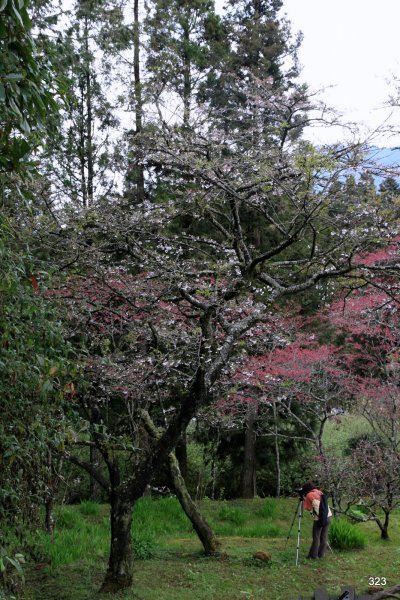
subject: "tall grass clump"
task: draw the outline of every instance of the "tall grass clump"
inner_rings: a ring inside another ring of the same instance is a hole
[[[100,508],[101,508],[99,504],[90,500],[81,501],[81,502],[79,506],[79,509],[82,514],[86,516],[98,516],[100,512]]]
[[[242,510],[238,508],[227,506],[222,506],[218,513],[218,518],[223,521],[227,521],[235,525],[239,526],[244,524],[246,520],[246,516]]]
[[[57,508],[55,512],[55,522],[57,528],[68,529],[73,529],[78,528],[82,525],[83,521],[81,515],[72,507],[62,506]]]
[[[329,531],[329,540],[332,546],[340,550],[360,549],[365,547],[367,540],[365,533],[356,526],[343,519],[334,519],[331,524]]]
[[[90,522],[84,519],[77,509],[63,507],[56,513],[56,526],[53,536],[43,531],[37,532],[36,541],[45,560],[50,562],[51,567],[56,569],[60,566],[75,563],[82,561],[89,563],[95,562],[106,557],[109,549],[110,528],[108,519],[104,519],[98,523]]]
[[[155,538],[159,536],[174,534],[182,534],[192,530],[191,523],[185,514],[176,497],[166,497],[154,500],[150,498],[142,498],[135,504],[133,521],[135,534],[142,536],[151,536]]]
[[[264,501],[262,506],[258,512],[259,516],[269,519],[274,519],[277,517],[278,507],[277,501],[275,498],[269,497],[264,499]]]

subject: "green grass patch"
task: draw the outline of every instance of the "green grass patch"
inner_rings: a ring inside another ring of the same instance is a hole
[[[56,527],[54,533],[50,535],[44,531],[38,531],[34,541],[44,562],[48,562],[50,570],[54,571],[64,565],[70,565],[82,561],[89,564],[94,564],[107,558],[110,544],[110,530],[109,507],[86,502],[76,506],[62,506],[56,510]],[[160,509],[156,502],[151,511],[149,505],[150,501],[145,499],[138,503],[139,508],[136,525],[132,530],[134,555],[137,560],[144,560],[154,557],[157,544],[156,540],[161,531],[168,529],[165,525],[164,519],[156,519],[154,515]],[[171,516],[171,503],[165,502],[168,507],[164,516]],[[176,530],[176,523],[174,528],[171,524],[170,529]]]
[[[284,533],[281,527],[273,523],[261,523],[257,525],[243,526],[234,526],[230,523],[215,523],[214,530],[217,536],[224,537],[233,537],[256,538],[272,538],[281,537]]]
[[[150,498],[143,498],[139,500],[135,506],[133,515],[134,527],[134,531],[140,535],[147,535],[151,537],[163,537],[169,535],[177,535],[191,532],[192,527],[190,522],[184,513],[178,501],[175,497],[166,497],[154,500]]]
[[[229,505],[225,505],[220,508],[218,515],[218,518],[223,521],[227,521],[235,525],[243,525],[246,520],[246,516],[243,511],[239,508],[230,507]]]
[[[51,569],[56,569],[63,565],[67,565],[82,561],[89,563],[95,562],[106,557],[109,547],[110,537],[108,519],[103,519],[100,523],[95,523],[84,519],[77,508],[72,519],[70,512],[72,509],[66,510],[64,507],[56,520],[56,526],[53,536],[44,531],[38,531],[35,541],[39,548],[44,561],[49,563]]]
[[[100,514],[100,510],[101,508],[99,504],[95,502],[88,500],[84,501],[82,501],[79,506],[79,509],[82,514],[86,516],[97,516]]]
[[[323,437],[324,446],[338,456],[341,456],[347,452],[349,444],[352,440],[364,434],[371,433],[372,430],[366,419],[358,415],[344,414],[328,420],[325,426]]]
[[[156,541],[153,537],[149,536],[145,536],[134,533],[133,536],[133,540],[134,560],[148,560],[154,558],[156,551],[157,546]]]
[[[278,503],[276,498],[268,497],[263,500],[262,506],[257,513],[262,517],[269,519],[274,519],[277,517],[278,509]]]
[[[273,596],[275,600],[287,600],[301,596],[311,598],[316,588],[326,588],[330,595],[339,596],[342,587],[352,585],[360,595],[368,590],[368,577],[387,577],[388,586],[397,584],[400,567],[400,513],[392,514],[389,541],[382,541],[376,523],[368,522],[353,526],[345,520],[334,519],[330,529],[333,534],[343,520],[347,533],[349,528],[363,536],[366,545],[355,552],[340,552],[331,537],[332,550],[323,560],[309,562],[306,558],[311,543],[312,519],[305,515],[301,526],[299,566],[295,565],[297,540],[297,520],[289,539],[285,541],[297,504],[297,498],[282,498],[276,501],[276,508],[275,517],[263,515],[264,499],[202,502],[200,508],[222,542],[221,553],[216,557],[205,557],[200,543],[175,498],[152,500],[145,498],[135,508],[133,533],[136,559],[133,588],[112,597],[119,600],[236,600],[243,598],[261,600]],[[71,516],[67,517],[68,526],[58,527],[53,537],[43,533],[36,533],[36,542],[46,548],[48,566],[33,564],[27,573],[27,600],[92,600],[96,597],[107,567],[109,540],[109,506],[99,506],[98,516],[83,515],[79,506],[60,508],[57,513],[77,513],[75,525],[71,527]],[[238,510],[246,518],[241,525],[218,518],[221,510],[226,508]],[[252,557],[259,551],[269,552],[272,558],[270,562],[261,564]]]
[[[264,523],[257,526],[243,528],[243,535],[246,537],[255,537],[270,538],[281,537],[285,533],[282,528],[274,523]]]
[[[80,529],[83,523],[83,519],[75,507],[69,506],[62,506],[55,510],[55,522],[57,528],[66,529]]]
[[[357,526],[350,523],[344,519],[334,519],[329,529],[329,540],[332,546],[340,550],[345,550],[360,549],[366,547],[367,539],[365,533]]]

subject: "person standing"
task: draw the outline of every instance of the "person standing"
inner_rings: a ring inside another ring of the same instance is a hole
[[[304,509],[310,512],[314,520],[312,532],[312,543],[307,558],[313,559],[322,558],[325,554],[328,543],[328,531],[332,516],[332,513],[327,503],[326,497],[322,491],[316,488],[312,482],[308,481],[301,487],[301,496],[303,500],[303,505]]]

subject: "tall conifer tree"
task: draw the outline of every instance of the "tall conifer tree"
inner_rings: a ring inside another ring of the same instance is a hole
[[[290,80],[298,74],[296,60],[292,61],[294,65],[285,72],[283,63],[286,57],[296,58],[296,52],[299,40],[293,41],[289,22],[279,14],[283,4],[282,0],[228,0],[228,10],[224,21],[229,33],[232,46],[231,53],[231,65],[236,74],[242,77],[246,77],[250,71],[254,76],[264,79],[268,77],[272,78],[274,85],[281,85],[288,86]]]
[[[49,176],[54,182],[57,190],[63,200],[68,199],[78,206],[89,207],[108,191],[110,184],[110,167],[112,153],[110,139],[110,129],[118,124],[110,99],[107,68],[107,61],[98,59],[103,50],[98,43],[102,41],[101,33],[108,9],[105,3],[91,0],[77,0],[70,13],[70,22],[65,35],[58,38],[57,49],[56,67],[68,88],[67,101],[59,121],[54,124],[54,134],[46,149],[47,158],[46,163]]]
[[[226,47],[224,42],[223,27],[220,19],[215,12],[214,0],[154,0],[152,4],[147,4],[146,30],[149,37],[149,51],[147,61],[151,81],[156,95],[160,96],[163,91],[174,92],[180,100],[182,107],[182,120],[185,127],[189,126],[194,101],[197,96],[200,82],[204,77],[223,55]]]

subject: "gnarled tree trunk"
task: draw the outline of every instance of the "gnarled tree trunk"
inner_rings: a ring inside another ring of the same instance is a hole
[[[110,553],[107,572],[100,591],[113,593],[121,589],[128,587],[132,584],[133,574],[133,555],[131,531],[133,506],[132,502],[126,499],[120,494],[113,490],[110,497],[111,509],[110,517],[111,525],[111,542]]]
[[[384,510],[385,518],[383,523],[379,520],[377,520],[377,522],[381,531],[381,539],[388,540],[389,538],[389,532],[388,534],[390,515],[390,511]]]
[[[180,469],[180,465],[175,452],[171,452],[168,456],[167,460],[170,474],[176,495],[185,513],[191,522],[203,546],[204,550],[207,555],[212,555],[219,549],[220,543],[204,517],[202,515],[190,496]],[[159,439],[160,433],[151,418],[148,412],[143,410],[141,414],[146,428],[150,434],[155,439]]]
[[[191,522],[203,546],[204,550],[207,555],[212,555],[219,549],[220,543],[204,517],[202,515],[193,501],[186,487],[186,485],[180,471],[179,463],[173,451],[169,456],[168,460],[169,468],[175,491],[178,499],[185,513]]]

